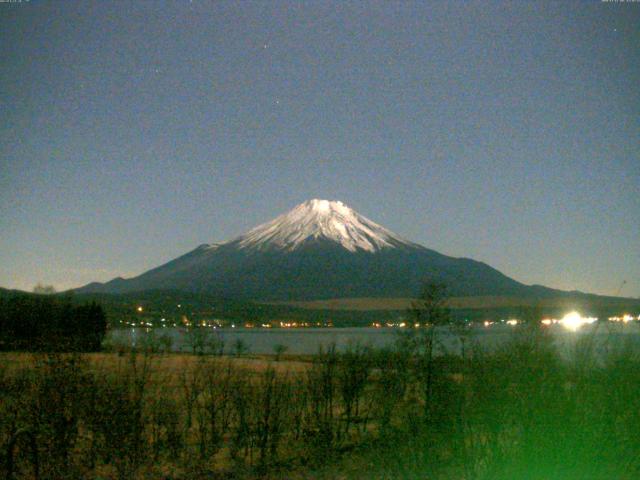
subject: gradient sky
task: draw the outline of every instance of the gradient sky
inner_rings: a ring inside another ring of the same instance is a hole
[[[39,281],[61,289],[141,273],[205,243],[230,239],[310,198],[338,199],[404,237],[446,254],[482,260],[521,282],[600,293],[621,295],[640,297],[640,3],[576,2],[463,3],[459,2],[188,2],[30,2],[0,4],[0,286],[30,290]]]

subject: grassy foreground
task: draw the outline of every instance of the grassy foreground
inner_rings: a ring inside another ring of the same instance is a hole
[[[562,360],[543,331],[533,327],[519,330],[507,346],[488,354],[470,342],[463,357],[432,356],[434,337],[416,332],[391,350],[375,351],[357,345],[342,354],[330,349],[308,359],[243,358],[136,353],[114,354],[0,354],[0,478],[101,478],[110,479],[149,478],[182,479],[192,478],[497,479],[630,479],[640,478],[640,355],[624,345],[610,345],[606,353],[595,356],[592,337],[579,342],[570,361]]]

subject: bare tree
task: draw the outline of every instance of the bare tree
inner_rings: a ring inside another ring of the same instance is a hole
[[[451,320],[451,315],[447,300],[447,290],[446,285],[434,282],[425,282],[417,299],[413,301],[409,313],[409,318],[414,322],[407,325],[406,331],[401,334],[401,347],[415,358],[414,366],[417,379],[422,386],[425,421],[430,415],[433,393],[434,377],[434,359],[436,335],[436,328],[450,324]]]
[[[285,345],[281,344],[275,344],[273,348],[275,355],[275,361],[280,361],[280,360],[282,356],[288,349],[289,348]]]

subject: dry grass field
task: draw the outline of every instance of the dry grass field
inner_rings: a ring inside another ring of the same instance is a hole
[[[242,357],[227,356],[195,355],[187,353],[156,354],[149,356],[138,352],[135,356],[139,365],[147,361],[149,378],[161,378],[174,386],[178,383],[179,378],[186,370],[205,367],[216,369],[231,367],[240,371],[247,375],[256,377],[270,370],[281,376],[301,377],[314,367],[314,355],[284,355],[277,361],[275,355],[249,355]],[[131,364],[131,355],[120,355],[113,353],[82,353],[76,354],[81,360],[88,371],[98,372],[102,371],[117,372]],[[4,376],[10,376],[32,369],[44,358],[42,353],[16,352],[0,352],[0,370]],[[461,375],[457,373],[451,373],[450,377],[457,382],[461,382]]]
[[[241,357],[138,353],[47,354],[0,353],[0,478],[23,479],[259,479],[397,479],[472,480],[551,479],[629,480],[638,478],[640,439],[640,353],[622,345],[596,360],[588,338],[576,347],[574,361],[563,361],[542,330],[525,330],[497,352],[470,348],[468,356],[432,356],[433,338],[425,328],[407,333],[406,342],[391,349],[377,351],[356,346],[341,353],[330,349],[308,357],[245,356]]]

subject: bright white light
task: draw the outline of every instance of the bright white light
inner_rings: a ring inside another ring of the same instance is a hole
[[[625,323],[627,323],[633,320],[633,317],[631,315],[625,314],[624,316],[623,314],[622,321]]]
[[[598,318],[590,317],[582,317],[578,312],[574,311],[564,316],[559,322],[567,329],[575,332],[576,331],[585,324],[590,324],[595,322]]]
[[[541,322],[542,324],[547,326],[552,324],[552,319],[543,319]]]
[[[518,324],[518,320],[516,319],[510,319],[505,322],[509,325],[514,326]]]

